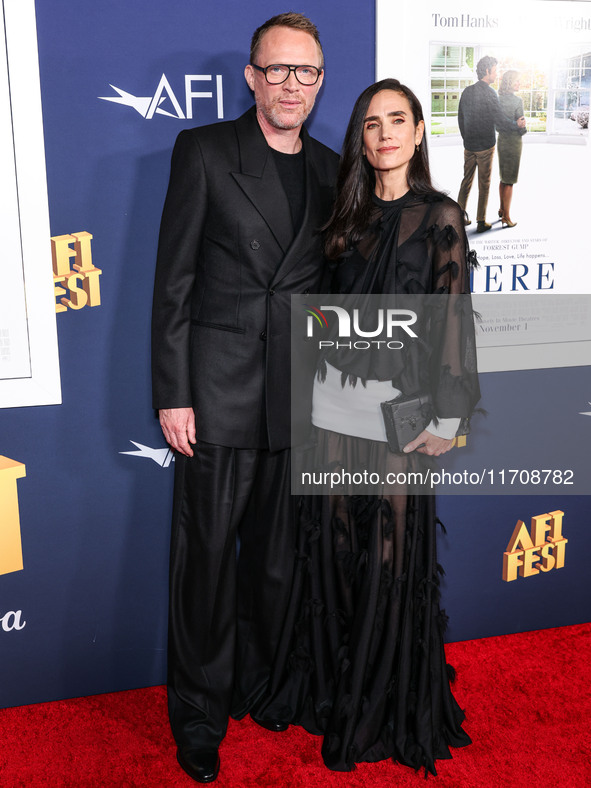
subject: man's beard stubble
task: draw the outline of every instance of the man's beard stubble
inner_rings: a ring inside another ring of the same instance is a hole
[[[258,110],[274,128],[286,130],[298,128],[306,121],[314,105],[314,98],[308,106],[303,100],[299,106],[297,111],[290,113],[285,110],[281,109],[280,102],[281,97],[277,97],[270,102],[258,101],[255,92],[255,101]]]

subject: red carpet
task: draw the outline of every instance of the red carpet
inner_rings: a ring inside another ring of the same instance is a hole
[[[591,624],[450,644],[446,653],[459,674],[455,686],[456,697],[467,714],[466,728],[475,744],[455,751],[453,760],[437,762],[438,777],[428,779],[435,788],[523,787],[591,786]],[[0,710],[0,785],[5,788],[109,786],[154,788],[197,785],[178,768],[166,714],[165,689],[161,687]],[[316,788],[320,786],[424,786],[424,776],[390,762],[360,765],[353,773],[332,773],[325,769],[320,758],[320,740],[294,727],[284,734],[271,734],[248,720],[232,722],[221,750],[222,768],[215,788]]]

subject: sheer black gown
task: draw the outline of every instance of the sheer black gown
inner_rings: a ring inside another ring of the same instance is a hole
[[[441,570],[436,557],[437,520],[433,495],[414,495],[401,486],[393,495],[303,496],[299,501],[300,517],[296,567],[288,613],[269,688],[256,709],[256,716],[299,724],[311,732],[324,735],[322,755],[329,769],[347,771],[355,768],[355,763],[391,759],[435,774],[435,759],[451,757],[449,748],[471,743],[461,726],[464,716],[450,690],[451,669],[446,664],[443,639],[447,616],[439,607]],[[375,199],[373,220],[360,244],[340,258],[333,276],[333,293],[468,293],[471,255],[468,251],[461,209],[452,200],[439,194],[419,196],[410,193],[391,203]],[[449,316],[448,329],[433,340],[429,364],[393,370],[393,384],[408,395],[424,388],[426,376],[438,417],[469,416],[479,397],[472,314],[459,315],[456,307]],[[340,457],[345,466],[379,460],[387,470],[411,470],[429,461],[422,454],[393,455],[384,443],[318,430],[318,442],[328,458]],[[354,378],[360,372],[343,359],[329,358],[330,363]]]

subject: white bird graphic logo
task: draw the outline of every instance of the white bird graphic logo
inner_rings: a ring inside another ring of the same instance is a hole
[[[119,88],[111,84],[110,87],[120,95],[108,97],[98,97],[99,99],[132,107],[135,110],[146,119],[151,119],[155,113],[178,119],[184,119],[185,116],[166,76],[162,74],[159,84],[153,96],[143,97],[138,97]],[[171,102],[176,113],[163,110],[160,105],[168,98]]]
[[[139,450],[133,451],[118,452],[121,454],[131,455],[151,459],[163,468],[167,468],[174,460],[174,456],[173,451],[169,448],[152,448],[131,440],[129,441]]]

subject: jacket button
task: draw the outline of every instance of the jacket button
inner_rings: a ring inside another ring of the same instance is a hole
[[[260,244],[257,239],[250,241],[250,245],[251,249],[256,250],[257,250],[260,248]]]
[[[272,289],[269,290],[269,295],[272,296],[275,294],[275,291]]]
[[[267,333],[264,329],[260,334],[260,338],[262,341],[266,341],[267,337]]]
[[[309,289],[305,289],[307,290],[304,290],[303,294],[305,295],[309,295]]]

